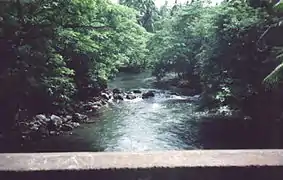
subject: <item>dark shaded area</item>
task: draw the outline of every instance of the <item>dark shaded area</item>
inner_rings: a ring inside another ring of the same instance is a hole
[[[21,179],[25,180],[34,179],[48,180],[53,179],[67,179],[71,180],[82,179],[99,179],[97,180],[105,179],[109,180],[113,179],[134,180],[185,180],[189,179],[200,180],[228,180],[249,180],[253,179],[260,180],[281,180],[283,177],[283,167],[209,167],[199,168],[195,167],[193,168],[163,168],[145,169],[141,169],[103,170],[92,170],[88,171],[84,170],[78,171],[57,171],[35,172],[0,172],[0,177],[6,180],[10,180]]]
[[[274,122],[270,122],[269,124],[256,122],[251,120],[247,120],[234,118],[215,118],[213,119],[207,120],[200,122],[199,127],[199,141],[204,149],[279,149],[283,148],[283,144],[282,135],[283,123],[282,121]]]

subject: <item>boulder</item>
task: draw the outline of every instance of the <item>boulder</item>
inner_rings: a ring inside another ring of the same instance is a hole
[[[95,101],[97,102],[93,102],[92,105],[101,107],[102,106],[102,102],[100,101]]]
[[[47,120],[48,119],[45,115],[41,114],[39,114],[35,116],[35,119],[38,120]]]
[[[126,100],[127,99],[131,100],[136,98],[136,96],[131,94],[127,94],[126,96]]]
[[[64,124],[61,126],[61,130],[64,131],[70,131],[74,129],[74,126],[71,124]]]
[[[89,112],[95,111],[99,109],[100,107],[97,105],[91,102],[86,103],[88,104],[84,104],[84,110],[85,110]]]
[[[60,117],[55,115],[51,115],[50,120],[51,118],[51,121],[55,126],[59,126],[63,123],[63,119]]]
[[[103,105],[106,105],[108,103],[104,101],[101,101],[102,106]]]
[[[73,118],[71,115],[66,115],[66,116],[61,119],[63,119],[63,123],[70,122],[74,119]]]
[[[123,90],[117,88],[113,89],[113,91],[114,94],[119,94],[123,92],[121,91]]]
[[[149,91],[147,92],[146,92],[142,94],[142,98],[144,99],[152,97],[156,96],[155,95],[153,91]]]
[[[111,95],[112,94],[112,90],[110,89],[105,89],[101,91],[103,92],[101,93],[107,93],[105,94]]]
[[[75,113],[73,116],[73,121],[76,122],[81,122],[88,121],[88,117],[85,115],[83,115],[79,113]]]
[[[41,124],[47,124],[50,120],[50,119],[46,117],[46,116],[42,114],[39,114],[34,117],[34,121],[36,121],[40,123]]]
[[[74,122],[72,124],[74,128],[80,127],[80,123]]]
[[[52,136],[56,135],[57,134],[56,131],[51,131],[48,133]]]
[[[47,126],[47,129],[50,131],[55,131],[59,129],[60,129],[60,128],[63,123],[64,119],[60,117],[55,115],[51,115],[50,120]]]
[[[31,123],[30,126],[30,131],[38,131],[39,130],[39,126],[36,124]]]
[[[31,122],[30,125],[40,127],[40,126],[44,126],[46,125],[38,121],[33,121],[35,122]]]
[[[124,97],[120,94],[114,94],[113,98],[116,100],[124,100]]]
[[[133,90],[133,93],[138,94],[142,93],[142,91],[140,90]]]
[[[101,100],[101,97],[94,97],[91,99],[95,102],[97,102]]]
[[[60,117],[55,115],[51,115],[50,120],[51,118],[50,122],[47,127],[49,130],[56,130],[60,129],[60,128],[63,123],[63,118]]]
[[[93,110],[97,110],[100,109],[100,106],[96,105],[92,105],[91,107]]]
[[[74,118],[70,115],[67,115],[66,118],[67,121],[70,121]]]
[[[105,93],[101,93],[101,97],[107,100],[109,100],[111,98],[109,94]]]

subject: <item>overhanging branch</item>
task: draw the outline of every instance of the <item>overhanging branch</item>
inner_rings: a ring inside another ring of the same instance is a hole
[[[258,51],[262,52],[267,49],[267,45],[264,43],[264,39],[268,33],[269,33],[271,29],[281,26],[282,26],[283,18],[279,18],[277,23],[270,25],[263,33],[258,40],[256,44],[258,48],[257,47]],[[263,43],[264,44],[264,48],[262,49],[258,47],[260,47],[260,43]]]
[[[24,26],[28,28],[50,28],[48,27],[53,28],[59,27],[68,28],[76,28],[93,29],[99,29],[106,30],[112,28],[109,26],[96,26],[86,25],[70,24],[61,25],[59,24],[25,24]]]
[[[101,29],[106,30],[112,28],[109,26],[96,26],[82,25],[78,25],[68,24],[66,25],[62,25],[62,27],[67,28],[77,28],[92,29]]]
[[[258,48],[257,49],[259,50],[257,51],[263,52],[266,48],[267,46],[264,44],[264,49],[259,48],[260,47],[260,43],[261,43],[265,43],[263,42],[264,38],[271,29],[277,27],[277,23],[275,24],[273,24],[268,27],[260,37],[257,42],[257,44],[256,44]]]

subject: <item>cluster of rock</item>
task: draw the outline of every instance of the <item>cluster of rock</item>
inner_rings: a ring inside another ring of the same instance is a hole
[[[108,101],[112,100],[117,101],[122,101],[126,99],[128,100],[132,100],[137,98],[140,97],[143,99],[147,99],[148,98],[153,97],[155,96],[154,91],[149,91],[143,92],[140,90],[135,90],[128,92],[124,92],[120,89],[113,89],[112,92],[110,91],[103,92],[101,93],[102,97],[108,100]]]
[[[134,90],[131,92],[124,92],[120,89],[114,89],[112,90],[105,90],[101,93],[99,97],[94,97],[86,102],[81,102],[76,105],[76,109],[77,113],[73,113],[72,115],[58,116],[60,115],[49,115],[39,114],[34,117],[29,121],[25,121],[19,122],[18,126],[24,139],[38,139],[54,135],[58,135],[63,133],[72,131],[74,128],[79,127],[81,123],[91,122],[86,114],[92,113],[99,112],[99,109],[106,105],[110,102],[117,102],[122,101],[126,99],[128,100],[132,100],[140,97],[144,99],[154,97],[154,92],[152,91],[143,92],[139,90]]]
[[[65,117],[54,115],[49,116],[42,114],[37,115],[34,117],[29,121],[20,122],[18,125],[22,134],[22,138],[25,139],[40,139],[48,136],[61,134],[64,132],[73,130],[75,128],[80,126],[80,123],[88,121],[88,117],[85,115],[78,113],[74,113],[73,116],[69,115],[65,116]]]

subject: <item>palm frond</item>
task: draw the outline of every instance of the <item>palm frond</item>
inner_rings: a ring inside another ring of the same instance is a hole
[[[283,63],[282,63],[276,67],[268,76],[264,78],[263,83],[268,86],[274,86],[278,85],[278,84],[283,78]]]

